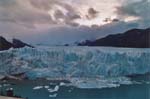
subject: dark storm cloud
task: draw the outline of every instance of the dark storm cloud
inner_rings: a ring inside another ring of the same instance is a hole
[[[119,6],[117,12],[119,16],[123,17],[127,17],[132,16],[141,18],[139,19],[142,20],[150,20],[150,16],[149,18],[150,14],[150,1],[148,0],[137,0],[136,2],[136,0],[133,2],[129,2],[129,1],[126,3],[122,4],[122,5],[120,8]]]
[[[88,11],[88,16],[87,14],[88,19],[92,19],[98,16],[97,15],[98,13],[100,13],[93,8],[89,8]]]

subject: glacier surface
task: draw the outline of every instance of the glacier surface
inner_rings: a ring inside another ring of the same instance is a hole
[[[81,88],[96,88],[117,87],[121,85],[119,84],[132,84],[131,80],[127,77],[124,76],[129,75],[142,74],[149,73],[150,71],[150,49],[138,49],[124,48],[102,47],[42,47],[32,48],[24,47],[26,48],[16,49],[12,49],[5,51],[1,51],[0,54],[0,78],[5,76],[3,75],[10,75],[22,73],[25,73],[26,76],[31,79],[42,78],[61,80],[65,79],[70,81],[72,85]]]
[[[36,48],[32,48],[24,47],[26,48],[16,49],[12,49],[5,51],[0,52],[0,75],[9,74],[13,74],[24,73],[30,78],[48,77],[53,78],[77,77],[84,77],[91,78],[101,76],[121,76],[137,74],[144,74],[150,72],[150,49],[136,49],[105,47],[46,47],[44,48],[40,47]]]

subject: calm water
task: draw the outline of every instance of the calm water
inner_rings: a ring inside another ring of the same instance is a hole
[[[49,86],[49,88],[53,88],[57,85],[58,81],[52,84],[49,84],[53,82],[49,81],[35,81],[15,82],[11,82],[11,85],[3,87],[0,88],[1,90],[5,90],[8,88],[14,88],[15,94],[18,95],[19,95],[25,98],[26,97],[28,97],[28,99],[150,99],[150,88],[149,77],[139,76],[140,77],[135,77],[132,79],[140,82],[142,83],[140,83],[129,85],[121,85],[120,87],[114,88],[95,89],[81,89],[70,86],[61,86],[59,90],[56,92],[51,92],[53,93],[48,92],[47,88],[42,88],[37,90],[33,90],[34,87],[37,86]]]

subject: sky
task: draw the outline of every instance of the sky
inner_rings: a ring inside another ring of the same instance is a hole
[[[56,45],[69,44],[86,40],[92,40],[100,38],[110,34],[121,33],[127,30],[134,28],[146,28],[150,27],[150,0],[0,0],[0,35],[3,36],[9,40],[13,38],[17,38],[31,44],[41,44]]]

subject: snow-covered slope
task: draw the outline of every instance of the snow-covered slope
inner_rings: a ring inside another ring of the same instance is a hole
[[[4,51],[0,52],[0,74],[4,75],[5,74],[15,74],[25,72],[27,76],[31,78],[42,77],[58,78],[63,77],[63,78],[68,77],[87,77],[110,76],[120,76],[136,74],[144,74],[148,72],[150,72],[150,49],[131,49],[103,47],[58,47],[36,48],[36,49],[25,47],[26,48],[18,49],[11,49],[7,51]]]

